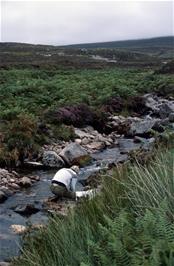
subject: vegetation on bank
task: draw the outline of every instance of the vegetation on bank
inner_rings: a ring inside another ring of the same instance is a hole
[[[53,108],[72,104],[85,103],[93,107],[99,107],[105,100],[114,96],[126,97],[127,98],[132,95],[137,95],[137,93],[151,92],[155,91],[161,93],[166,89],[166,94],[171,94],[174,83],[171,75],[153,75],[151,71],[131,69],[117,69],[103,70],[62,71],[26,70],[1,70],[0,75],[0,92],[1,98],[0,113],[1,119],[7,119],[14,115],[21,113],[21,112],[33,114],[36,116],[40,116],[44,109],[51,107]]]
[[[153,92],[166,95],[173,95],[173,90],[174,82],[171,75],[153,74],[151,70],[135,69],[126,69],[112,68],[114,69],[96,70],[73,70],[69,71],[57,70],[35,70],[27,69],[19,70],[15,69],[5,70],[1,70],[0,75],[0,118],[1,122],[0,127],[0,163],[6,164],[11,163],[22,162],[24,158],[30,157],[39,150],[40,145],[47,143],[52,139],[72,139],[74,135],[72,131],[71,125],[81,126],[85,123],[91,125],[96,125],[98,130],[104,123],[104,115],[108,110],[112,112],[121,112],[125,109],[129,108],[128,112],[131,112],[131,102],[133,107],[137,101],[133,101],[133,97],[148,92]],[[114,103],[110,102],[111,98]],[[70,127],[63,125],[68,124]],[[113,104],[114,108],[111,108]]]
[[[157,266],[161,265],[166,266],[174,264],[174,167],[174,150],[160,152],[157,158],[146,165],[142,166],[137,163],[133,165],[121,166],[113,170],[112,174],[103,174],[102,179],[102,193],[91,200],[85,200],[76,208],[70,212],[67,217],[60,217],[57,215],[50,219],[48,226],[35,235],[26,237],[26,241],[22,256],[12,265],[19,266],[53,266],[57,265],[86,266],[101,266],[114,265],[127,266],[140,265]]]

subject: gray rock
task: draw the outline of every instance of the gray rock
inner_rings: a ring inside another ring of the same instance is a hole
[[[30,178],[29,178],[25,176],[19,181],[19,185],[26,188],[26,187],[30,187],[32,183],[31,182]]]
[[[65,164],[63,160],[56,152],[52,151],[46,151],[43,153],[43,157],[42,161],[45,166],[55,168],[62,168]]]
[[[70,165],[74,164],[83,165],[83,163],[88,162],[89,162],[90,158],[90,157],[86,150],[78,144],[76,143],[70,143],[68,146],[63,149],[59,155]]]
[[[0,191],[0,203],[2,203],[7,199],[7,195],[2,191]]]
[[[169,120],[170,122],[174,122],[174,112],[173,112],[169,114]]]
[[[154,120],[145,120],[133,122],[132,123],[130,127],[130,129],[128,133],[128,135],[134,136],[135,135],[143,135],[150,132],[150,131],[154,126],[156,122],[155,118]]]
[[[159,114],[162,119],[163,119],[169,116],[171,112],[172,114],[174,111],[174,103],[172,102],[167,102],[162,104],[161,104],[159,108]]]

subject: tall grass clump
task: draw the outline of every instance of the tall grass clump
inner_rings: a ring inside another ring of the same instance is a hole
[[[65,217],[61,217],[57,214],[52,218],[46,228],[42,230],[34,236],[29,235],[26,240],[21,257],[13,263],[16,266],[68,266],[103,266],[114,265],[126,266],[130,265],[157,266],[161,265],[165,266],[170,265],[174,265],[174,210],[173,206],[174,186],[174,174],[173,170],[174,158],[173,150],[161,153],[156,159],[145,167],[138,164],[125,166],[120,166],[113,170],[113,174],[104,174],[103,177],[101,193],[90,200],[84,200]]]
[[[136,211],[142,213],[148,208],[149,209],[159,208],[164,201],[165,203],[165,207],[173,216],[174,212],[174,148],[165,153],[160,153],[157,158],[153,161],[147,166],[143,166],[138,163],[132,167],[131,167],[126,183],[124,183],[127,189],[126,192],[126,196],[129,200]]]

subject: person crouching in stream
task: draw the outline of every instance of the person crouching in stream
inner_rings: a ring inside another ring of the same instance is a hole
[[[92,197],[94,192],[94,190],[93,189],[85,191],[75,191],[76,184],[78,180],[78,174],[80,170],[78,166],[76,165],[74,165],[70,168],[63,168],[58,171],[54,176],[51,182],[51,184],[50,188],[53,194],[56,195],[57,198],[61,198],[63,197],[75,200],[82,197]]]

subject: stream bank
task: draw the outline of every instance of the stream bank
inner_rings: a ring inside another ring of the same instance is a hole
[[[111,129],[108,135],[100,133],[93,128],[88,126],[81,128],[73,128],[77,137],[74,142],[67,142],[59,141],[59,142],[44,146],[41,152],[42,161],[26,162],[26,164],[41,168],[49,167],[51,170],[31,170],[24,175],[20,175],[15,172],[10,173],[2,168],[0,192],[4,193],[5,197],[1,205],[0,216],[0,227],[2,231],[0,234],[0,261],[8,261],[13,257],[19,255],[22,236],[18,231],[14,231],[14,225],[22,225],[20,229],[25,230],[26,225],[37,225],[46,224],[49,216],[55,206],[46,205],[48,198],[52,196],[49,187],[52,178],[58,168],[69,166],[75,163],[79,164],[81,167],[79,178],[83,185],[79,184],[78,190],[82,190],[86,180],[92,175],[106,168],[109,168],[129,160],[133,154],[139,154],[139,151],[150,153],[155,145],[157,139],[168,129],[174,133],[174,103],[173,99],[168,100],[160,98],[156,96],[145,95],[146,105],[149,111],[144,115],[140,117],[109,116],[107,127]],[[57,211],[61,214],[65,214],[67,207],[72,206],[72,202],[68,201],[61,201],[56,203]],[[13,188],[9,187],[12,183]]]

